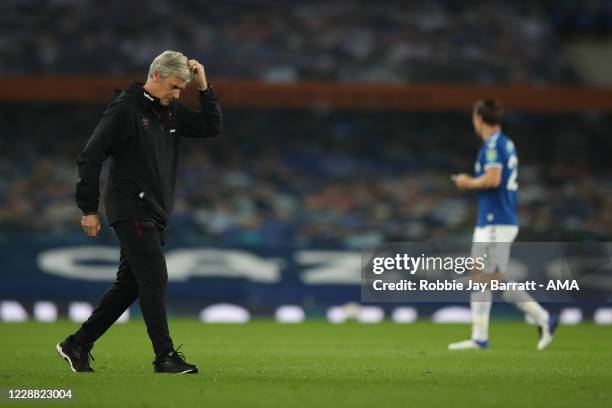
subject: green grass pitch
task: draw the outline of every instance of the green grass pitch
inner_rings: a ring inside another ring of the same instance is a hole
[[[188,376],[153,375],[152,370],[152,351],[142,320],[113,326],[93,349],[95,374],[73,374],[55,352],[55,343],[78,326],[73,323],[0,323],[0,389],[15,388],[73,389],[73,402],[0,402],[0,406],[147,407],[328,407],[383,407],[400,406],[423,407],[612,407],[612,328],[587,324],[561,327],[550,349],[543,352],[536,352],[536,328],[517,322],[493,320],[491,327],[491,349],[484,351],[446,351],[447,343],[467,338],[469,331],[468,325],[438,325],[426,322],[404,325],[389,323],[370,325],[353,323],[334,325],[319,320],[297,325],[285,325],[265,320],[242,325],[210,325],[191,320],[172,319],[170,323],[176,345],[183,343],[183,350],[189,361],[199,365],[200,374]]]

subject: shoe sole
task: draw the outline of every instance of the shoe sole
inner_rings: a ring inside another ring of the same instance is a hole
[[[198,373],[198,369],[197,368],[195,369],[191,369],[180,372],[172,373],[174,372],[160,372],[154,371],[154,374],[196,374]]]
[[[449,345],[448,348],[448,350],[453,351],[472,350],[487,350],[487,348],[483,347],[476,346],[472,347],[459,347],[451,345]]]
[[[487,350],[489,346],[488,341],[484,342],[482,345],[477,342],[473,341],[468,344],[469,340],[460,342],[452,343],[448,345],[448,350],[454,351],[471,350]]]
[[[73,366],[71,360],[62,350],[60,343],[57,343],[56,348],[56,350],[61,358],[68,362],[69,365],[71,370],[75,373],[77,372]]]

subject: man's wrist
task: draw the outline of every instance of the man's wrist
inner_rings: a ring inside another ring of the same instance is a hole
[[[83,216],[98,215],[98,212],[96,211],[90,211],[86,212],[83,212]]]
[[[470,189],[475,190],[481,190],[488,189],[489,187],[485,178],[481,176],[481,177],[476,178],[472,178],[470,185]]]
[[[212,86],[213,85],[209,82],[207,82],[204,87],[198,87],[198,91],[200,92],[204,92],[205,93],[210,91]]]

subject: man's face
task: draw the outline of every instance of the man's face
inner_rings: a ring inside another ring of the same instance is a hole
[[[161,76],[158,81],[158,91],[157,96],[160,100],[160,104],[164,106],[170,105],[174,100],[178,100],[180,96],[181,91],[183,91],[188,82],[176,76],[170,76],[162,79]]]

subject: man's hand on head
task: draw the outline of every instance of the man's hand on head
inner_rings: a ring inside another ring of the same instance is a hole
[[[198,89],[204,91],[208,88],[205,71],[203,65],[196,60],[192,59],[188,61],[190,71],[191,71]]]
[[[90,237],[97,237],[101,228],[100,220],[98,214],[93,214],[89,215],[83,215],[81,218],[81,225],[85,233]]]

